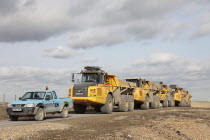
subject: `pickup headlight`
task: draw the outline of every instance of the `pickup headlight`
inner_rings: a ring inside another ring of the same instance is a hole
[[[8,108],[12,108],[13,107],[12,104],[8,104]]]
[[[25,107],[34,107],[36,106],[32,103],[28,103],[30,104],[26,104]]]

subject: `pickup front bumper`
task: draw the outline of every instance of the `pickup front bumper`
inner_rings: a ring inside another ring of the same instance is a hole
[[[20,108],[7,108],[6,111],[8,115],[19,116],[32,116],[36,114],[38,109],[37,107],[22,107]]]

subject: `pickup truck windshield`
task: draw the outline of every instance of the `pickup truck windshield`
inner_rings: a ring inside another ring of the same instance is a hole
[[[45,95],[45,92],[27,92],[22,98],[22,100],[29,99],[43,99]]]

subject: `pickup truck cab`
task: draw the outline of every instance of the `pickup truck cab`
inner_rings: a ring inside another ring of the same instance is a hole
[[[68,112],[71,107],[72,109],[73,103],[71,98],[58,98],[56,93],[55,91],[51,91],[45,90],[47,91],[34,91],[25,93],[20,99],[19,97],[19,101],[10,102],[6,110],[8,115],[9,115],[10,120],[15,121],[17,121],[19,117],[25,117],[34,116],[36,121],[41,121],[45,118],[47,114],[52,114],[59,113],[61,117],[66,118],[64,117],[68,117]]]

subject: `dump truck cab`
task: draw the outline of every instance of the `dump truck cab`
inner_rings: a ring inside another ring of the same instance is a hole
[[[113,74],[109,74],[104,71],[99,67],[93,66],[86,66],[83,71],[80,72],[81,75],[81,79],[80,83],[74,84],[74,86],[69,88],[69,97],[74,99],[73,100],[74,104],[74,109],[76,113],[85,113],[87,106],[91,106],[94,107],[95,111],[98,112],[107,113],[111,113],[113,109],[114,104],[115,105],[119,106],[120,110],[123,110],[121,105],[123,102],[126,106],[126,107],[125,111],[132,110],[133,110],[131,106],[129,110],[129,102],[134,102],[132,94],[135,89],[135,84],[120,80],[114,75]],[[74,79],[74,74],[72,80],[72,81],[76,81]],[[126,98],[124,99],[121,98]]]

